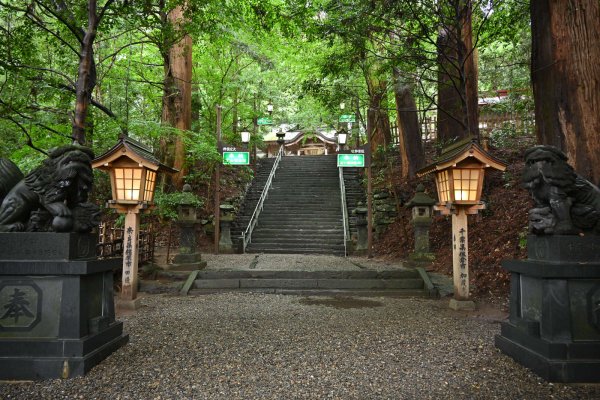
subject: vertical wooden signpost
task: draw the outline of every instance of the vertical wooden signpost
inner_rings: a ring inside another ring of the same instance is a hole
[[[214,253],[219,254],[220,226],[220,161],[215,168],[215,188],[214,215],[213,219],[214,227]],[[222,133],[221,129],[222,121],[222,105],[216,105],[216,115],[217,119],[216,124],[216,128],[217,146],[220,154],[222,151]]]
[[[452,235],[453,257],[453,283],[456,300],[464,301],[469,299],[469,279],[468,256],[468,235],[467,210],[463,207],[457,207],[456,212],[452,214]]]

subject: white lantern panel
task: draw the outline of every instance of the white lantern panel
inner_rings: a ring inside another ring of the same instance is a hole
[[[156,182],[156,172],[150,170],[146,170],[146,180],[144,194],[144,201],[153,202],[155,184]]]
[[[138,168],[115,168],[115,182],[116,186],[117,200],[124,200],[139,201],[140,197],[141,180],[142,170]]]

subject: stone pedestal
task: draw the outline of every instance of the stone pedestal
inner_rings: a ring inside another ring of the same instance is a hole
[[[202,261],[201,254],[197,251],[196,236],[196,222],[178,222],[180,229],[180,244],[179,253],[175,256],[172,264],[165,266],[166,269],[173,271],[191,271],[205,268],[207,265],[206,261]]]
[[[528,241],[528,261],[505,261],[503,265],[511,274],[510,316],[508,322],[502,323],[501,334],[496,336],[496,347],[546,380],[554,382],[600,382],[600,236],[529,236]]]
[[[414,231],[415,251],[409,254],[409,260],[428,262],[435,260],[435,255],[430,252],[429,239],[429,233],[432,220],[430,217],[414,217],[412,223]]]
[[[128,335],[124,334],[122,322],[115,321],[113,283],[113,270],[121,266],[121,258],[100,260],[96,258],[97,236],[89,234],[61,233],[0,233],[0,380],[20,380],[75,377],[83,375],[128,341]]]
[[[367,253],[368,247],[368,227],[367,214],[368,210],[364,207],[358,207],[353,211],[357,218],[356,222],[357,230],[357,241],[354,247],[354,254],[358,255],[362,255]]]
[[[231,239],[231,225],[234,219],[234,213],[233,215],[234,208],[232,205],[224,204],[220,206],[222,214],[220,221],[220,233],[219,248],[219,252],[225,254],[231,254],[235,253],[233,246],[233,243]]]

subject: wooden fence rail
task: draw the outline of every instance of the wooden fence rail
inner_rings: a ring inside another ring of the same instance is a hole
[[[123,252],[123,237],[124,229],[115,227],[113,224],[106,223],[99,226],[99,241],[97,245],[97,255],[100,257],[115,257],[122,256]],[[140,230],[139,237],[139,263],[140,265],[153,259],[154,255],[155,241],[155,234],[152,224],[147,230]]]
[[[493,137],[494,133],[500,130],[509,129],[514,130],[524,135],[532,135],[535,127],[534,118],[533,114],[503,113],[499,114],[481,114],[479,117],[479,125],[481,137],[486,138]],[[427,116],[420,119],[421,133],[423,141],[431,141],[437,138],[437,116]],[[392,144],[397,146],[399,143],[399,132],[394,120],[391,124],[391,130]]]

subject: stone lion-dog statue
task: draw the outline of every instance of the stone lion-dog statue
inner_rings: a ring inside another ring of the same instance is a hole
[[[76,145],[68,145],[50,151],[49,158],[25,177],[13,162],[7,159],[0,159],[0,232],[44,231],[89,233],[99,222],[99,207],[87,201],[93,182],[93,173],[91,165],[94,155],[90,149]]]
[[[567,163],[568,157],[561,151],[554,146],[541,145],[532,147],[525,152],[525,160],[526,164],[522,178],[523,184],[530,192],[535,202],[535,207],[529,211],[529,229],[532,234],[551,235],[600,234],[600,189],[576,173],[572,167]]]

